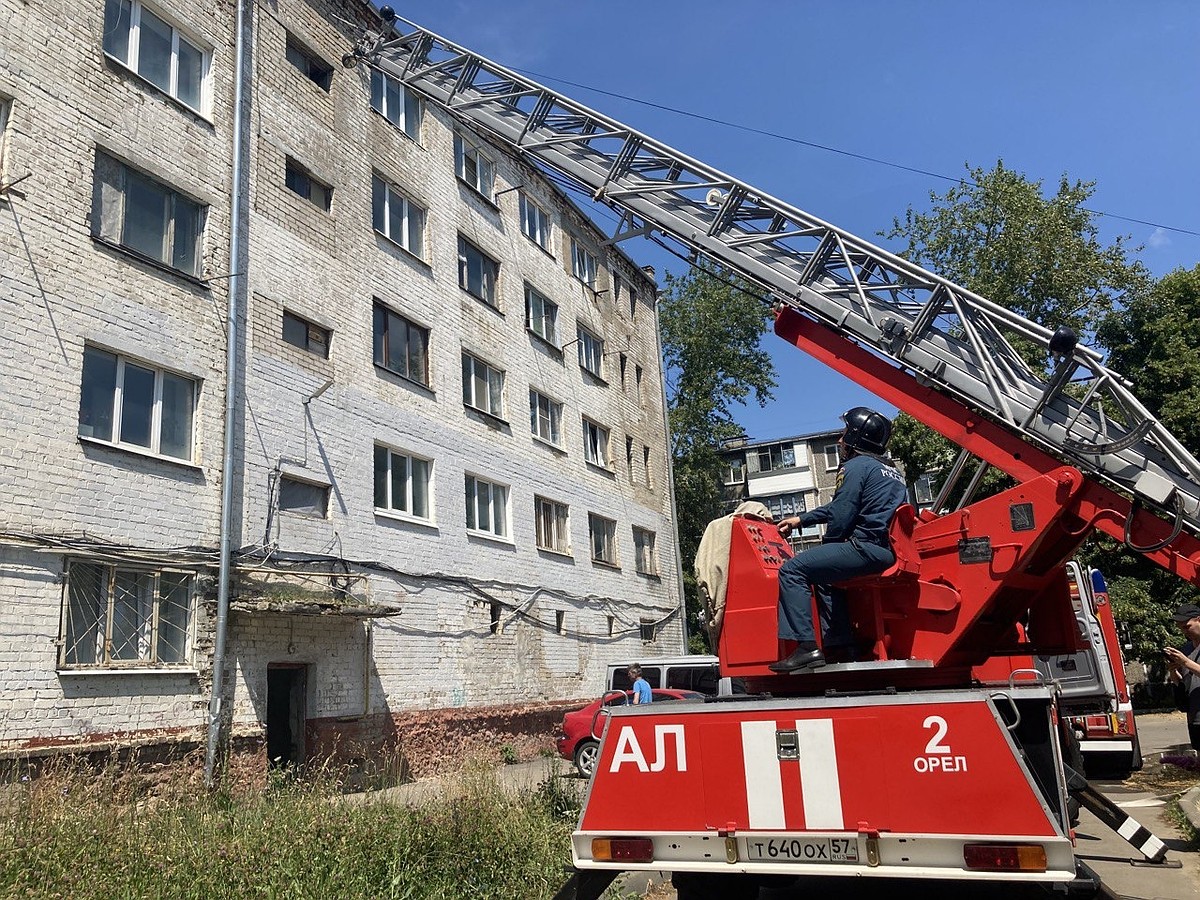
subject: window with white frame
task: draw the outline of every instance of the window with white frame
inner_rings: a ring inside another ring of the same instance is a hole
[[[614,566],[618,565],[618,559],[616,541],[616,521],[589,512],[589,531],[591,547],[591,557],[593,561]]]
[[[189,661],[193,573],[104,564],[87,561],[71,561],[68,565],[64,596],[59,664],[64,667],[149,667],[186,665]]]
[[[586,461],[591,464],[605,469],[609,468],[609,452],[608,448],[610,431],[585,417],[583,421],[583,435]]]
[[[400,191],[377,175],[372,175],[372,209],[374,230],[419,258],[424,258],[424,234],[426,218],[426,211],[403,195]]]
[[[469,293],[493,307],[497,307],[496,288],[499,267],[499,263],[461,236],[458,239],[459,275],[460,286]]]
[[[570,554],[569,512],[568,505],[535,495],[535,519],[537,548],[563,554]]]
[[[172,97],[199,113],[208,114],[208,86],[211,51],[198,42],[183,36],[178,29],[136,0],[106,0],[103,47],[105,53]]]
[[[509,533],[508,514],[509,490],[508,486],[488,481],[472,475],[465,475],[466,525],[468,531],[480,532],[507,539]]]
[[[430,383],[428,363],[429,331],[380,303],[376,302],[373,308],[373,340],[374,364],[427,387]]]
[[[596,290],[598,263],[596,256],[583,246],[577,238],[572,237],[571,245],[572,257],[572,274],[590,288]]]
[[[282,474],[279,480],[277,505],[279,510],[313,518],[328,518],[330,486]]]
[[[544,295],[526,282],[525,287],[526,327],[539,337],[551,344],[557,346],[558,339],[557,324],[558,306]]]
[[[285,164],[285,184],[287,188],[319,209],[325,212],[330,211],[333,188],[316,178],[300,163],[291,157],[286,157]]]
[[[561,421],[563,405],[542,394],[536,390],[530,389],[530,398],[531,433],[536,437],[555,446],[559,446],[561,439]]]
[[[739,456],[727,461],[725,473],[725,485],[731,485],[743,484],[745,482],[746,468],[745,457]]]
[[[505,377],[504,372],[486,363],[467,352],[462,353],[463,402],[467,406],[498,418],[503,418],[503,390]]]
[[[305,45],[297,38],[289,33],[286,40],[286,60],[318,87],[326,92],[330,91],[332,80],[333,68],[316,53]]]
[[[322,358],[328,359],[331,333],[329,329],[312,322],[285,310],[282,317],[282,339],[287,343],[308,351]]]
[[[455,134],[455,145],[456,174],[461,180],[491,203],[493,193],[494,179],[494,164],[473,144],[460,134]]]
[[[548,214],[537,205],[526,195],[526,194],[520,193],[519,200],[521,227],[523,234],[543,249],[548,251],[550,246],[550,220]]]
[[[636,570],[639,574],[650,575],[658,575],[658,566],[656,554],[656,536],[655,532],[633,525],[632,532],[636,566]]]
[[[374,504],[376,511],[400,514],[426,520],[431,520],[431,476],[433,464],[431,460],[400,452],[381,445],[374,445]]]
[[[758,498],[772,513],[776,521],[804,513],[806,509],[804,493],[792,493]]]
[[[80,436],[122,447],[137,448],[157,455],[191,461],[193,449],[193,422],[197,397],[197,383],[193,379],[88,345],[84,350],[78,432]]]
[[[832,471],[837,469],[840,464],[840,457],[838,445],[836,443],[826,445],[823,451],[825,459],[825,467],[826,471]]]
[[[202,258],[201,249],[206,207],[127,166],[101,151],[97,151],[94,178],[92,230],[94,236],[145,258],[193,276],[199,275]]]
[[[398,80],[376,68],[371,69],[371,106],[395,126],[415,141],[419,140],[422,109],[421,101],[416,94]]]
[[[602,363],[604,352],[604,341],[592,333],[580,324],[577,328],[577,335],[578,357],[580,366],[598,378],[602,378]]]

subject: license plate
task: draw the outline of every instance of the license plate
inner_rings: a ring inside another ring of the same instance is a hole
[[[847,838],[747,838],[747,857],[752,860],[810,863],[851,863],[859,861],[857,839]]]

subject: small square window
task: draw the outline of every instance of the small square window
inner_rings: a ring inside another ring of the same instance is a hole
[[[374,448],[374,505],[376,510],[403,514],[425,520],[432,519],[431,489],[433,461],[398,451],[377,444]]]
[[[278,507],[280,511],[286,511],[315,518],[326,518],[328,514],[329,486],[306,481],[283,475],[279,479],[278,498]]]
[[[653,643],[656,639],[657,628],[653,619],[642,618],[639,622],[639,628],[641,640],[646,643]]]
[[[310,352],[322,358],[329,358],[330,330],[288,312],[284,310],[282,324],[282,338],[285,342]]]
[[[332,80],[333,68],[314,52],[306,47],[296,38],[290,34],[287,36],[286,51],[286,59],[307,78],[324,91],[330,91]]]
[[[285,165],[285,185],[293,192],[323,211],[328,212],[331,207],[332,188],[317,179],[298,162],[291,157],[287,157]]]

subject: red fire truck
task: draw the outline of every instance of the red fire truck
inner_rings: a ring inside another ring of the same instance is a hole
[[[1087,882],[1091,874],[1074,852],[1074,814],[1083,803],[1155,862],[1165,858],[1164,845],[1106,801],[1083,778],[1072,726],[1060,713],[1060,683],[1035,666],[1013,668],[1014,660],[1064,657],[1083,648],[1065,564],[1097,528],[1195,584],[1200,576],[1200,464],[1069,330],[1044,327],[426,30],[383,9],[381,30],[366,34],[342,62],[382,69],[486,138],[622,214],[613,242],[648,233],[688,254],[704,254],[758,287],[775,307],[775,333],[936,430],[962,449],[942,490],[964,500],[941,515],[904,506],[891,525],[897,562],[888,572],[846,584],[861,660],[783,676],[767,668],[794,648],[777,636],[777,570],[792,551],[772,525],[735,519],[730,552],[726,613],[718,651],[722,675],[743,679],[749,693],[711,702],[622,707],[609,716],[572,848],[575,871],[558,900],[595,900],[623,870],[671,870],[681,900],[755,897],[762,879],[823,876],[927,878],[1062,884]],[[1016,486],[981,500],[975,490],[989,465],[1009,474]],[[976,676],[998,658],[1008,675],[992,683]],[[1039,347],[1040,359],[1026,359],[1021,347]]]

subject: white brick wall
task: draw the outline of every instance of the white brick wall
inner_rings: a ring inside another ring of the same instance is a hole
[[[252,187],[242,541],[253,548],[381,564],[371,575],[369,594],[401,603],[403,613],[366,625],[356,620],[234,613],[229,658],[236,725],[263,722],[266,667],[273,663],[306,664],[310,717],[356,715],[369,691],[371,712],[518,702],[587,695],[599,689],[607,659],[645,653],[637,622],[670,616],[679,594],[651,284],[617,251],[601,255],[600,295],[570,277],[570,236],[599,247],[604,238],[538,174],[495,148],[497,206],[485,202],[454,177],[453,129],[443,114],[427,109],[419,143],[370,110],[367,73],[336,67],[350,40],[334,17],[358,16],[358,6],[285,1],[258,16],[253,97]],[[87,5],[65,20],[57,10],[30,4],[11,9],[0,96],[13,98],[4,177],[32,171],[10,206],[0,205],[0,301],[7,345],[0,355],[0,494],[8,537],[77,535],[141,549],[144,560],[171,547],[215,548],[218,542],[224,388],[233,37],[230,7],[207,10],[167,0],[154,6],[213,47],[212,122],[181,107],[100,52],[104,4]],[[55,673],[65,555],[10,546],[0,576],[0,743],[204,725],[212,634],[206,611],[198,610],[196,675]],[[81,357],[88,342],[198,379],[194,463],[183,465],[78,439]],[[208,206],[202,273],[218,277],[207,284],[162,271],[92,239],[92,171],[97,147]],[[434,460],[433,523],[425,526],[376,516],[373,510],[373,446],[378,441]],[[431,384],[428,391],[376,368],[372,356],[372,304],[374,297],[430,329]],[[424,261],[400,252],[371,229],[371,172],[379,172],[428,210]],[[463,483],[466,472],[510,485],[511,540],[498,542],[466,534]],[[467,412],[462,405],[460,357],[464,348],[506,371],[504,426]],[[269,486],[281,466],[331,484],[330,516],[323,521],[272,510]],[[459,233],[501,262],[497,312],[462,291],[456,281]],[[570,505],[571,557],[537,551],[532,516],[534,493]],[[532,440],[525,417],[530,386],[564,403],[561,453]],[[526,278],[559,305],[559,355],[525,330],[523,288]],[[284,307],[332,330],[328,361],[286,344],[279,337]],[[284,59],[286,28],[337,68],[329,94],[308,81]],[[333,186],[332,210],[321,211],[283,187],[287,156]],[[520,233],[517,185],[552,215],[553,253],[543,252]],[[589,559],[588,512],[617,521],[620,568],[596,566]],[[605,339],[606,385],[580,371],[574,343],[577,320]],[[583,462],[582,415],[610,428],[612,472],[600,472]],[[636,573],[631,528],[656,532],[659,577]],[[610,271],[642,293],[635,315],[613,297]],[[654,649],[676,653],[682,638],[677,616],[664,627]],[[647,487],[641,447],[651,447],[654,488]],[[500,633],[491,633],[491,599],[503,604]],[[626,435],[634,440],[634,477],[625,466]],[[633,385],[638,366],[644,371],[640,400]],[[329,378],[328,390],[304,405]]]

